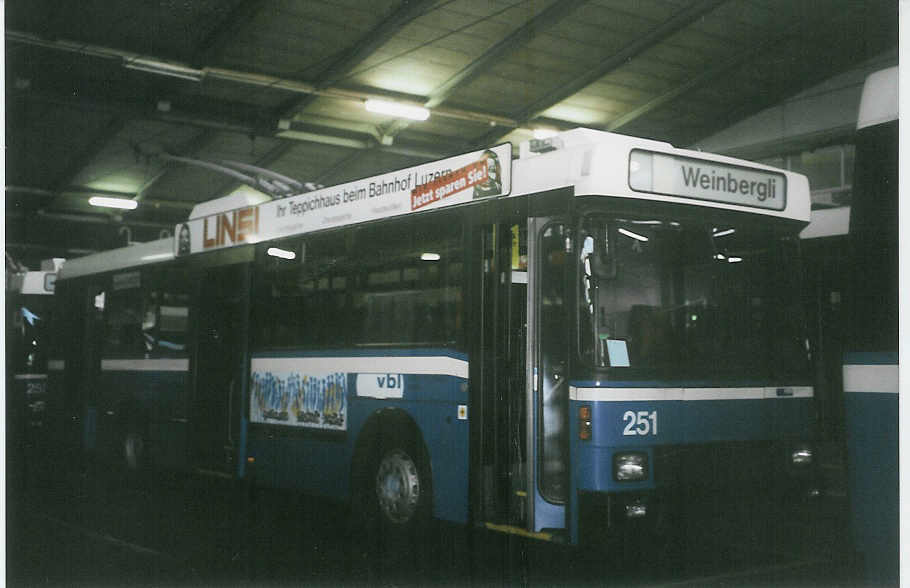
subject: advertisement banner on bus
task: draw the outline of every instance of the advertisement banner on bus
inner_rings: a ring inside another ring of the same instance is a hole
[[[469,202],[474,200],[508,195],[511,191],[511,167],[512,145],[507,143],[501,145],[355,181],[249,207],[228,211],[190,220],[175,227],[174,251],[177,256],[285,237],[317,230],[341,226]]]
[[[301,373],[297,371],[273,371],[269,369],[260,369],[254,364],[251,374],[250,407],[250,422],[255,423],[343,431],[347,429],[347,405],[348,377],[346,373],[336,372],[314,373]]]

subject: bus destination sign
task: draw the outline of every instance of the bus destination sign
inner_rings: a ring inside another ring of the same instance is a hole
[[[336,227],[469,202],[473,200],[508,195],[511,191],[511,167],[512,145],[507,143],[498,146],[420,165],[241,209],[228,211],[190,220],[177,226],[175,230],[175,255],[183,255],[285,237],[322,229]]]
[[[636,191],[725,203],[774,210],[785,210],[787,184],[785,174],[766,170],[733,165],[714,161],[677,156],[669,154],[637,150],[631,151],[629,167],[629,187]]]

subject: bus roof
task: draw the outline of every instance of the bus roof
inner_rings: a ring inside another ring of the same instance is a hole
[[[570,186],[576,196],[599,195],[684,204],[739,211],[809,222],[810,204],[808,180],[802,175],[724,156],[674,148],[667,143],[581,128],[561,133],[549,139],[522,143],[519,158],[513,162],[511,145],[505,144],[260,204],[211,212],[207,216],[191,218],[175,228],[174,252],[179,255],[280,238],[486,199],[525,195]]]
[[[57,273],[53,271],[43,271],[29,271],[17,273],[12,275],[7,285],[7,290],[12,293],[23,294],[53,295]]]
[[[898,80],[898,67],[896,66],[872,73],[866,78],[861,97],[857,123],[857,130],[899,119]]]
[[[668,143],[582,128],[520,144],[520,158],[512,162],[512,145],[503,144],[282,199],[250,204],[229,198],[212,201],[175,228],[174,237],[69,260],[59,276],[63,279],[164,261],[180,256],[280,238],[494,198],[505,198],[570,187],[576,196],[606,196],[725,209],[808,222],[810,213],[809,181],[802,175],[729,157],[675,148]]]
[[[76,277],[166,261],[174,258],[173,248],[174,238],[165,238],[154,241],[106,251],[69,260],[64,264],[59,273],[58,279],[63,280],[71,279]]]
[[[515,165],[513,195],[529,194],[573,185],[575,196],[606,196],[675,203],[741,211],[808,222],[810,217],[810,198],[808,180],[803,175],[752,162],[714,154],[676,148],[668,143],[589,129],[580,128],[564,132],[548,140],[524,142],[521,146],[521,156]]]

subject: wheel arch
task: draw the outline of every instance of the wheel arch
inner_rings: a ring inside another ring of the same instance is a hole
[[[369,416],[360,430],[354,444],[349,475],[351,483],[351,497],[356,502],[359,494],[365,490],[368,480],[364,480],[362,474],[366,470],[370,460],[373,456],[371,452],[385,431],[396,437],[414,441],[419,452],[419,456],[413,456],[423,460],[429,473],[428,480],[432,491],[433,465],[430,453],[422,430],[415,419],[405,410],[395,407],[377,409]],[[434,495],[431,490],[430,496],[431,512]]]

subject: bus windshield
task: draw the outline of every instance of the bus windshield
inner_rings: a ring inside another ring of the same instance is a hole
[[[583,360],[594,368],[609,368],[610,380],[763,382],[808,376],[808,352],[801,305],[798,239],[751,225],[593,215],[583,218],[578,238],[580,323],[579,346]]]

